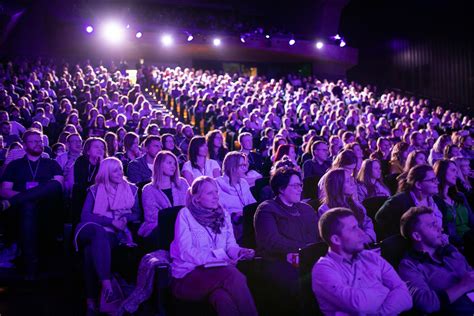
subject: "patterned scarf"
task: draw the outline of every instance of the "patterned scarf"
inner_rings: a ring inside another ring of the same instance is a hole
[[[216,234],[221,234],[221,228],[224,227],[224,221],[225,217],[223,208],[219,205],[217,209],[207,209],[200,206],[196,203],[191,194],[190,190],[188,190],[186,200],[186,205],[189,210],[198,223],[204,227],[208,227]]]

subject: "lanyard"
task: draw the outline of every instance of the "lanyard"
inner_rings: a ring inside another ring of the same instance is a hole
[[[213,237],[211,233],[207,227],[205,227],[205,229],[211,239],[212,242],[214,247],[212,248],[215,249],[217,248],[217,232]]]
[[[240,183],[240,181],[238,185],[240,189],[240,193],[239,190],[238,188],[237,190],[237,186],[234,186],[232,185],[236,191],[238,197],[242,205],[242,207],[246,206],[245,203],[244,199],[243,194],[242,188]]]
[[[91,164],[89,164],[88,169],[88,183],[91,183],[92,179],[94,176],[94,174],[97,168],[97,165],[94,165],[92,170],[92,174],[91,171]]]
[[[33,170],[29,159],[27,159],[30,171],[33,178],[33,180],[34,182],[39,168],[40,160],[42,158],[38,159],[38,163],[37,163],[35,171],[33,173]]]

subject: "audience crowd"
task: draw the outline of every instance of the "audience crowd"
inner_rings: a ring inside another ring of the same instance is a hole
[[[474,290],[473,136],[474,118],[431,104],[428,99],[416,99],[341,80],[334,82],[308,77],[291,76],[282,80],[189,69],[143,66],[138,70],[136,83],[117,67],[63,64],[41,61],[0,63],[0,215],[4,249],[19,244],[18,267],[30,281],[37,278],[45,248],[63,238],[64,223],[73,227],[72,242],[81,255],[88,313],[109,311],[120,299],[112,275],[113,250],[120,247],[141,249],[143,255],[161,249],[169,250],[172,295],[182,301],[208,301],[219,315],[256,315],[261,308],[244,273],[237,269],[239,260],[256,261],[255,256],[260,257],[261,278],[276,314],[301,314],[300,250],[322,242],[329,247],[312,269],[312,289],[321,311],[326,315],[355,314],[393,315],[412,309],[425,313],[473,315],[474,303],[466,294]],[[396,264],[384,256],[384,245],[395,238],[405,247],[405,255]],[[172,208],[180,210],[170,227],[163,227],[162,219]],[[160,236],[164,230],[174,231],[172,240],[164,248]]]

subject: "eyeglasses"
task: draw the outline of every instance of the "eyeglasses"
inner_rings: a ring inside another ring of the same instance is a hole
[[[434,178],[422,180],[422,182],[428,182],[437,183],[439,182],[437,178],[436,177]]]
[[[243,163],[245,164],[239,164],[238,166],[241,168],[246,168],[250,165],[247,163]]]
[[[301,183],[292,183],[294,184],[289,184],[288,187],[290,187],[294,189],[301,189],[303,188],[303,184]]]

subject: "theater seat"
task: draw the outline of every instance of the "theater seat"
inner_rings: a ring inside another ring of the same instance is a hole
[[[320,177],[308,177],[303,179],[303,189],[302,198],[305,199],[316,199],[318,196],[318,183],[320,179]]]
[[[378,211],[382,206],[388,198],[389,197],[383,196],[375,196],[377,197],[373,197],[365,199],[362,203],[364,207],[365,207],[367,212],[367,216],[372,219],[375,223],[375,216]]]
[[[302,315],[323,315],[319,308],[319,306],[312,290],[312,268],[319,259],[327,253],[328,249],[327,243],[319,242],[307,246],[299,250],[299,268],[301,291]]]
[[[409,248],[409,242],[404,238],[400,235],[393,235],[383,240],[380,245],[381,247],[381,253],[382,257],[386,260],[397,270],[399,264],[403,257],[405,253]]]
[[[255,249],[256,247],[255,235],[254,222],[254,216],[257,209],[259,203],[253,203],[244,207],[243,212],[243,234],[240,247]]]
[[[170,245],[174,238],[174,231],[176,219],[179,212],[184,206],[176,206],[160,210],[158,214],[158,249],[170,251]]]

